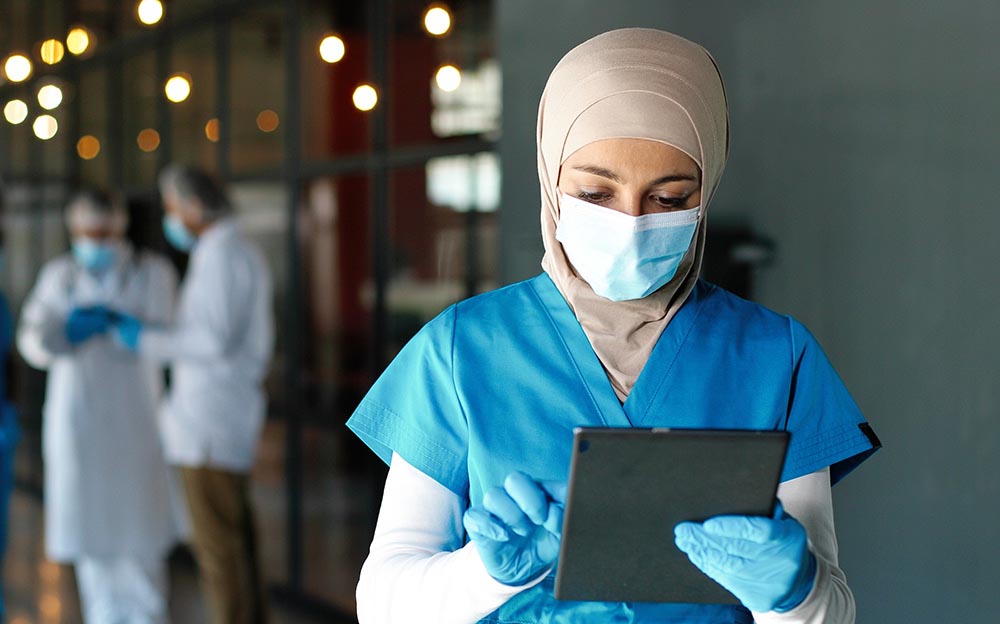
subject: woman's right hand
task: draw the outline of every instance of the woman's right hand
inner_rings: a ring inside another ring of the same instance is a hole
[[[489,574],[499,582],[514,586],[528,583],[554,564],[559,552],[566,492],[566,483],[538,482],[522,472],[512,472],[506,478],[502,487],[494,487],[484,493],[481,505],[471,507],[464,514],[463,525],[474,543]]]

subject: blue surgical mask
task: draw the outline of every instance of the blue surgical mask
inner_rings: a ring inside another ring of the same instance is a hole
[[[597,294],[614,302],[645,298],[673,279],[680,263],[690,247],[698,223],[700,207],[679,211],[643,215],[635,217],[604,207],[592,204],[564,194],[560,194],[560,219],[555,232],[571,264],[581,278],[586,281]]]
[[[103,243],[85,238],[79,238],[72,243],[72,252],[77,262],[85,269],[91,272],[102,272],[115,264],[119,256],[118,245],[111,243]]]
[[[163,223],[163,231],[168,242],[175,248],[180,251],[187,253],[193,249],[197,241],[197,237],[178,219],[174,216],[169,214],[164,216]]]

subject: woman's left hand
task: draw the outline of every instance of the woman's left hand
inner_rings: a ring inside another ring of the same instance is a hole
[[[774,518],[747,516],[717,516],[702,523],[682,522],[675,527],[675,543],[699,569],[732,593],[749,609],[756,612],[787,611],[799,605],[812,590],[816,569],[815,557],[809,550],[806,531],[798,521],[786,513],[779,501]]]

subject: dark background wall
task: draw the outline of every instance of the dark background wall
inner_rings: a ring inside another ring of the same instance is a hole
[[[718,196],[711,208],[710,223],[742,222],[777,242],[777,261],[756,273],[756,300],[804,321],[818,338],[887,447],[834,490],[842,563],[857,597],[859,624],[1000,621],[1000,382],[1000,310],[998,175],[1000,136],[994,119],[1000,108],[999,4],[992,0],[795,2],[791,1],[506,0],[497,3],[501,61],[504,68],[502,262],[504,280],[512,281],[538,273],[541,250],[534,131],[538,99],[549,71],[567,49],[593,35],[620,26],[647,26],[671,30],[706,45],[721,64],[732,108],[732,156]]]

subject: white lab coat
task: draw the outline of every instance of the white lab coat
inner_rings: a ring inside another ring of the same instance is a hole
[[[201,234],[192,254],[181,290],[175,325],[161,329],[151,328],[140,333],[138,352],[171,365],[171,388],[161,416],[161,425],[168,462],[191,467],[209,467],[236,472],[248,472],[253,464],[267,407],[262,384],[273,351],[274,327],[271,276],[262,254],[240,231],[234,219],[223,219]]]
[[[162,390],[162,369],[151,361],[123,351],[107,333],[73,347],[65,338],[65,322],[73,307],[101,304],[131,314],[148,323],[168,323],[172,316],[177,280],[173,267],[163,257],[126,250],[119,262],[99,277],[82,269],[69,254],[47,262],[23,307],[17,338],[18,349],[29,364],[49,372],[43,414],[43,457],[45,465],[46,553],[51,560],[70,563],[84,557],[103,558],[129,557],[150,560],[162,558],[178,537],[167,467],[156,422],[156,409]]]

